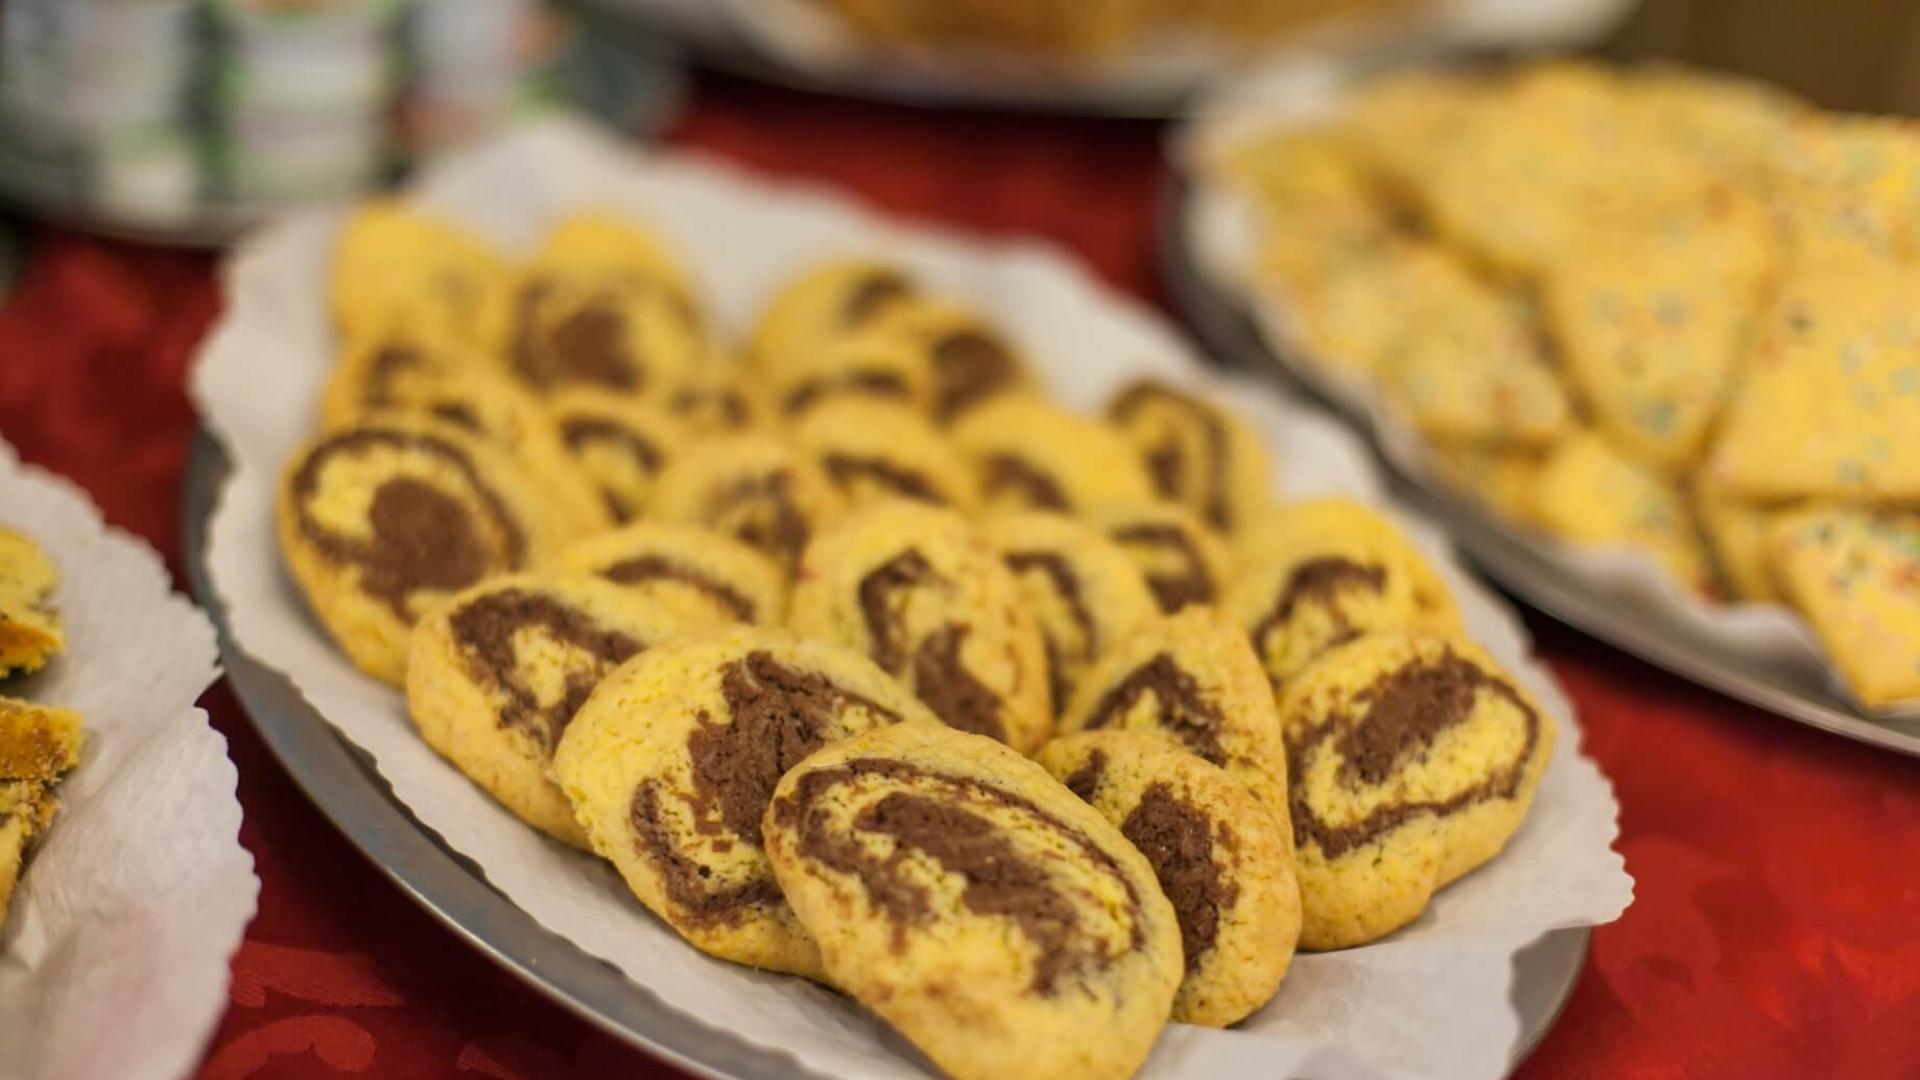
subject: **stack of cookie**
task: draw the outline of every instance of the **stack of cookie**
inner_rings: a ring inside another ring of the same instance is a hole
[[[1920,279],[1920,129],[1903,120],[1828,115],[1765,87],[1666,69],[1622,71],[1560,61],[1507,71],[1397,76],[1365,89],[1336,123],[1284,126],[1243,141],[1223,157],[1220,173],[1261,208],[1267,221],[1258,285],[1285,306],[1306,353],[1336,376],[1371,384],[1428,443],[1442,475],[1506,517],[1577,543],[1643,550],[1683,589],[1711,598],[1794,604],[1815,629],[1858,700],[1872,709],[1920,698],[1920,520],[1908,510],[1920,493],[1920,448],[1902,434],[1920,425],[1920,334],[1909,308]]]
[[[446,225],[382,205],[364,211],[342,238],[335,289],[342,345],[316,437],[286,465],[277,512],[284,555],[323,625],[362,669],[401,688],[423,738],[511,812],[556,839],[610,859],[640,901],[694,946],[720,958],[838,986],[890,1021],[952,1075],[1127,1076],[1169,1019],[1224,1027],[1263,1007],[1280,985],[1295,949],[1360,945],[1413,920],[1436,889],[1494,855],[1524,816],[1554,742],[1551,720],[1464,635],[1449,592],[1417,549],[1372,511],[1340,500],[1276,507],[1262,440],[1234,413],[1161,381],[1126,385],[1096,418],[1047,401],[1018,346],[979,313],[934,295],[899,266],[852,259],[809,268],[771,298],[737,358],[714,336],[691,287],[656,240],[627,223],[596,216],[563,221],[529,262],[517,266]]]
[[[62,776],[77,765],[85,740],[81,717],[73,711],[0,694],[0,925],[4,920],[30,844],[50,825],[60,805],[54,791]],[[29,537],[0,526],[0,683],[38,671],[65,649],[65,630],[53,598],[59,580],[56,567]]]

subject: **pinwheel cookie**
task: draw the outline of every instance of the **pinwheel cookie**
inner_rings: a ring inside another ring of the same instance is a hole
[[[813,406],[793,428],[794,439],[813,453],[850,505],[859,506],[891,498],[904,498],[970,512],[979,506],[978,483],[966,459],[922,413],[902,403],[855,396]]]
[[[1161,381],[1141,378],[1122,388],[1107,405],[1107,417],[1136,449],[1160,497],[1186,507],[1209,527],[1226,533],[1248,522],[1271,501],[1270,464],[1259,436],[1239,416]]]
[[[824,532],[808,546],[797,575],[788,626],[802,635],[843,643],[862,652],[905,683],[949,726],[1001,740],[1026,753],[1038,748],[1051,731],[1052,715],[1044,641],[1039,625],[1011,573],[977,530],[957,513],[912,502],[892,500],[853,514]]]
[[[495,343],[484,332],[484,313],[498,305],[511,290],[515,275],[503,257],[485,242],[452,224],[410,209],[393,200],[376,200],[365,205],[346,223],[335,250],[331,274],[332,307],[344,338],[363,341],[400,323],[442,339],[461,342],[486,354]]]
[[[687,437],[678,421],[646,403],[606,391],[578,387],[552,396],[546,405],[559,441],[573,470],[590,482],[602,504],[605,518],[620,525],[640,517],[660,473]]]
[[[1026,1076],[1122,1079],[1139,1067],[1164,1024],[1182,974],[1180,926],[1148,862],[1113,825],[1035,764],[997,742],[934,725],[908,723],[852,737],[807,758],[781,780],[764,820],[768,860],[795,914],[817,942],[828,979],[902,1032],[954,1080]]]
[[[1192,513],[1175,503],[1145,501],[1107,503],[1090,511],[1084,516],[1118,545],[1139,567],[1161,610],[1170,614],[1192,604],[1214,604],[1220,599],[1231,571],[1230,552],[1217,534]]]
[[[932,372],[934,418],[948,424],[1003,395],[1032,388],[1025,360],[1013,342],[972,311],[955,305],[919,300],[890,308],[876,323],[875,332],[904,342],[925,359]]]
[[[916,298],[918,290],[906,272],[886,263],[852,258],[818,265],[787,283],[767,305],[754,332],[750,352],[751,363],[763,374],[771,375],[824,346],[875,325],[884,314]]]
[[[1414,631],[1369,635],[1326,654],[1287,685],[1279,706],[1289,768],[1289,799],[1303,909],[1301,947],[1316,950],[1348,947],[1374,940],[1418,918],[1435,891],[1494,857],[1523,821],[1555,743],[1554,723],[1524,689],[1472,643],[1456,636]]]
[[[1138,732],[1106,731],[1064,736],[1047,744],[1037,761],[1111,822],[1146,857],[1177,916],[1185,973],[1171,1010],[1173,1020],[1221,1028],[1240,1021],[1270,1000],[1287,972],[1300,933],[1301,909],[1290,831],[1283,826],[1285,809],[1261,803],[1227,773],[1169,744]]]
[[[1287,768],[1271,687],[1243,629],[1214,609],[1194,605],[1176,615],[1155,617],[1141,624],[1107,650],[1087,674],[1061,718],[1058,731],[1126,730],[1154,735],[1226,771],[1266,805],[1284,815]]]
[[[565,538],[559,513],[543,496],[537,482],[506,453],[444,423],[407,417],[376,417],[328,432],[298,451],[287,464],[280,483],[276,513],[279,544],[313,611],[354,663],[371,675],[397,685],[401,684],[410,629],[434,607],[486,577],[531,566],[549,556]]]
[[[552,768],[594,850],[612,861],[638,899],[699,949],[727,960],[822,979],[820,953],[773,880],[762,837],[762,818],[778,781],[808,755],[838,739],[900,722],[936,730],[940,727],[917,700],[865,658],[842,647],[763,629],[735,627],[651,649],[606,679],[565,731]]]
[[[702,525],[736,538],[773,559],[785,569],[792,569],[813,534],[843,509],[844,502],[823,468],[805,451],[771,434],[717,436],[691,443],[657,479],[647,509],[649,518]]]
[[[875,333],[863,333],[836,338],[808,352],[788,359],[770,378],[774,398],[783,414],[793,419],[822,403],[851,397],[883,400],[901,404],[925,414],[932,402],[932,372],[924,357],[899,338]]]
[[[627,394],[665,392],[685,381],[708,358],[708,346],[684,304],[673,292],[649,281],[636,282],[609,276],[602,271],[559,263],[532,270],[491,318],[499,325],[507,371],[534,392],[547,393],[573,385]]]
[[[38,670],[65,648],[65,633],[62,621],[52,599],[59,580],[58,569],[30,537],[0,526],[0,679],[15,673],[27,673]]]
[[[729,536],[695,525],[649,520],[578,541],[563,548],[551,561],[556,570],[599,576],[661,606],[673,608],[689,621],[779,624],[785,617],[787,586],[784,570],[762,553]]]
[[[1045,640],[1051,695],[1055,711],[1065,710],[1086,670],[1131,630],[1157,613],[1157,604],[1140,571],[1125,551],[1086,523],[1057,513],[1030,512],[990,516],[981,525],[983,534],[1015,576],[1029,608],[1034,612]]]
[[[1082,418],[1032,396],[1009,395],[974,409],[952,428],[955,442],[972,460],[978,473],[985,503],[989,511],[1040,510],[1083,512],[1108,503],[1149,501],[1152,492],[1150,481],[1128,445],[1115,431],[1096,421]]]
[[[406,672],[408,711],[425,741],[517,816],[564,843],[583,848],[588,845],[561,791],[546,777],[553,752],[568,724],[603,677],[635,654],[700,624],[600,577],[521,574],[493,577],[434,611],[413,630]]]

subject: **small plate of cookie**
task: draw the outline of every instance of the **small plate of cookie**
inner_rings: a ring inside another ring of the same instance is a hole
[[[1920,521],[1908,511],[1920,488],[1920,461],[1900,434],[1920,420],[1920,350],[1905,323],[1917,251],[1905,196],[1920,173],[1920,136],[1903,120],[1826,113],[1769,86],[1679,68],[1554,61],[1490,68],[1432,69],[1363,80],[1337,72],[1270,72],[1224,92],[1181,139],[1186,182],[1167,226],[1170,272],[1190,318],[1213,346],[1259,368],[1282,367],[1365,429],[1406,488],[1488,571],[1547,611],[1682,674],[1800,721],[1883,747],[1920,754]]]
[[[1575,718],[1509,612],[1461,572],[1434,531],[1384,501],[1363,449],[1337,423],[1258,384],[1215,377],[1164,324],[1051,250],[892,222],[834,196],[685,155],[635,152],[557,117],[454,157],[399,199],[296,216],[256,236],[228,267],[228,312],[200,355],[193,391],[232,468],[206,525],[204,569],[249,706],[277,746],[300,717],[321,718],[364,755],[398,822],[461,857],[487,916],[427,901],[480,945],[610,1028],[716,1075],[1173,1077],[1279,1071],[1327,1076],[1499,1076],[1541,1027],[1578,960],[1515,1008],[1517,956],[1544,935],[1614,919],[1630,900],[1610,785],[1579,749]],[[560,984],[585,957],[599,980],[590,994]],[[316,772],[302,777],[322,804],[350,801]],[[281,675],[292,692],[250,693],[253,671]]]
[[[171,591],[167,571],[151,548],[105,525],[84,492],[18,460],[0,440],[0,1044],[8,1049],[7,1076],[33,1080],[94,1076],[173,1080],[192,1070],[227,1003],[228,962],[254,912],[258,886],[251,858],[238,842],[241,812],[225,743],[193,701],[216,677],[214,636],[202,614]]]

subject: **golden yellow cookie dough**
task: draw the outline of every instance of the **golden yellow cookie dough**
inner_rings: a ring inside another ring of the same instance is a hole
[[[1028,362],[1017,344],[973,310],[952,303],[917,299],[888,308],[875,323],[875,333],[899,340],[923,357],[931,370],[933,385],[933,413],[936,420],[946,424],[1000,397],[1034,388]]]
[[[1085,518],[1114,542],[1138,565],[1161,610],[1170,614],[1192,604],[1218,604],[1233,570],[1230,552],[1222,538],[1195,515],[1178,504],[1162,501],[1106,503],[1087,512]]]
[[[589,846],[562,792],[547,777],[555,745],[592,690],[616,667],[648,648],[702,624],[601,577],[536,573],[494,576],[434,611],[413,629],[406,671],[407,710],[424,741],[515,815],[558,840],[581,849]]]
[[[562,548],[550,562],[556,570],[600,576],[659,605],[677,610],[686,620],[717,623],[734,622],[777,625],[785,621],[787,582],[784,570],[764,554],[734,538],[697,525],[648,520],[579,541]]]
[[[513,286],[515,273],[504,257],[483,240],[454,225],[405,206],[395,199],[367,201],[347,222],[336,244],[331,270],[332,309],[343,338],[360,341],[383,332],[397,322],[487,351],[496,343],[484,332],[484,313],[500,304]]]
[[[1374,940],[1418,918],[1435,891],[1493,858],[1523,821],[1557,738],[1554,722],[1531,696],[1477,646],[1458,636],[1406,630],[1368,635],[1324,655],[1289,683],[1278,704],[1289,766],[1289,796],[1303,911],[1300,948],[1315,950],[1345,948]]]
[[[863,396],[851,396],[815,405],[793,426],[793,438],[812,452],[850,505],[861,506],[892,498],[905,498],[967,512],[976,511],[980,502],[978,483],[968,461],[922,412],[900,402]]]
[[[66,648],[64,625],[53,598],[59,582],[59,570],[30,536],[0,526],[0,676],[37,671]]]
[[[581,387],[557,393],[547,400],[547,412],[565,456],[575,471],[588,480],[602,505],[605,517],[616,525],[634,521],[642,514],[661,471],[690,439],[675,418],[643,401],[606,391]]]
[[[86,739],[83,718],[73,710],[0,695],[0,781],[23,781],[43,784],[52,782],[78,764]]]
[[[1109,426],[1064,410],[1036,397],[1008,394],[968,412],[951,430],[955,442],[973,463],[979,477],[986,508],[991,511],[1040,510],[1081,513],[1109,503],[1150,501],[1153,486],[1127,443]]]
[[[547,558],[568,536],[564,515],[543,493],[538,482],[507,453],[445,422],[384,414],[321,435],[292,455],[280,479],[276,510],[280,550],[315,615],[350,659],[366,673],[396,686],[402,685],[409,633],[416,622],[452,596],[494,574],[529,568]]]
[[[658,477],[646,511],[649,518],[702,525],[741,540],[790,570],[811,538],[844,510],[844,501],[821,465],[803,449],[771,434],[752,434],[717,436],[691,442]]]
[[[1679,584],[1694,592],[1711,595],[1715,584],[1705,547],[1685,496],[1671,480],[1631,460],[1594,435],[1584,433],[1564,440],[1549,453],[1538,475],[1533,500],[1533,521],[1553,534],[1583,546],[1622,546],[1649,554]]]
[[[1137,379],[1120,389],[1107,404],[1107,418],[1135,448],[1160,498],[1183,505],[1209,527],[1225,534],[1247,523],[1273,500],[1273,480],[1266,449],[1258,433],[1234,412],[1156,379]]]
[[[1375,509],[1351,499],[1329,497],[1298,502],[1270,509],[1254,525],[1236,536],[1235,556],[1243,568],[1295,550],[1305,540],[1334,545],[1350,540],[1368,546],[1392,549],[1411,574],[1415,604],[1423,616],[1442,626],[1456,627],[1460,620],[1457,604],[1447,585],[1422,552],[1394,522]]]
[[[842,259],[811,267],[785,284],[765,306],[753,333],[748,357],[762,375],[776,375],[828,344],[873,326],[884,313],[917,297],[918,288],[906,271],[887,263],[865,259]]]
[[[1079,520],[1050,512],[1024,512],[989,516],[981,524],[982,533],[1013,574],[1041,628],[1045,643],[1052,703],[1056,713],[1066,708],[1085,671],[1129,632],[1158,612],[1158,606],[1145,578],[1128,553],[1096,529]]]
[[[1920,519],[1911,514],[1835,508],[1797,511],[1784,515],[1768,532],[1769,547],[1782,591],[1806,618],[1854,697],[1868,709],[1882,709],[1920,702]]]
[[[1055,777],[1106,817],[1148,860],[1179,921],[1185,973],[1170,1014],[1174,1021],[1225,1028],[1258,1010],[1275,994],[1289,967],[1301,928],[1301,906],[1285,806],[1263,804],[1229,774],[1197,757],[1146,734],[1126,731],[1098,731],[1064,736],[1048,743],[1036,760]]]
[[[743,363],[713,343],[709,343],[707,358],[687,373],[677,384],[647,398],[677,420],[690,438],[743,433],[768,428],[775,423],[774,408],[766,401],[762,388]]]
[[[501,343],[505,370],[529,389],[541,395],[574,385],[630,395],[670,392],[709,360],[710,352],[702,331],[679,295],[651,280],[618,276],[600,267],[558,263],[541,265],[524,276],[517,288],[487,315]]]
[[[1779,514],[1790,507],[1768,507],[1731,498],[1703,486],[1697,486],[1693,492],[1693,506],[1714,565],[1732,600],[1756,603],[1768,603],[1782,600],[1769,549],[1768,532]]]
[[[824,403],[850,398],[878,400],[902,405],[925,414],[933,404],[933,372],[925,356],[897,336],[871,332],[841,336],[787,359],[769,378],[773,398],[787,418],[797,418]]]
[[[1035,1076],[1119,1080],[1136,1071],[1159,1036],[1183,974],[1179,923],[1147,860],[1111,823],[1032,762],[993,740],[932,725],[908,723],[848,738],[811,756],[781,779],[764,822],[768,861],[797,917],[817,941],[827,978],[906,1036],[953,1080]]]
[[[845,644],[865,654],[908,686],[947,725],[1003,741],[1026,754],[1038,748],[1051,733],[1053,718],[1044,637],[1018,583],[982,534],[958,513],[905,500],[893,500],[850,514],[821,533],[805,550],[793,591],[788,626],[801,635]]]
[[[761,628],[729,627],[650,649],[606,679],[570,724],[554,756],[553,770],[594,850],[610,859],[640,901],[700,950],[737,963],[823,979],[819,951],[774,881],[762,837],[762,818],[778,781],[811,753],[840,739],[894,723],[941,730],[924,706],[865,657],[836,645]]]
[[[493,358],[462,339],[447,336],[407,323],[398,323],[344,342],[322,393],[320,417],[321,427],[337,427],[367,413],[389,409],[419,399],[426,389],[470,374],[493,372],[497,366]]]
[[[561,219],[549,230],[535,259],[536,267],[564,267],[583,271],[632,287],[653,286],[667,292],[687,323],[697,327],[699,321],[694,292],[680,260],[663,239],[634,219],[609,209],[577,211]]]

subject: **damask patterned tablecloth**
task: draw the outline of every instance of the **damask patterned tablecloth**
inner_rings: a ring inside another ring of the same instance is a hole
[[[1614,781],[1622,808],[1620,848],[1638,884],[1636,903],[1619,922],[1596,930],[1591,957],[1562,1020],[1518,1073],[1522,1078],[1920,1077],[1920,764],[1848,743],[1699,690],[1542,618],[1529,618],[1540,645],[1578,707],[1590,750]],[[202,701],[233,747],[246,817],[241,840],[254,853],[263,885],[259,914],[235,960],[230,1005],[199,1074],[208,1079],[473,1076],[524,1079],[681,1076],[550,1003],[468,949],[392,887],[304,800],[220,684]],[[1041,235],[1067,246],[1116,287],[1157,303],[1154,221],[1163,172],[1159,128],[1129,122],[928,113],[705,80],[669,139],[757,168],[836,184],[888,210],[1004,235]],[[195,420],[182,387],[194,347],[219,309],[213,260],[201,255],[131,247],[47,229],[32,236],[34,251],[14,293],[0,302],[0,429],[26,459],[63,473],[90,491],[110,521],[148,538],[182,574],[178,502]]]

